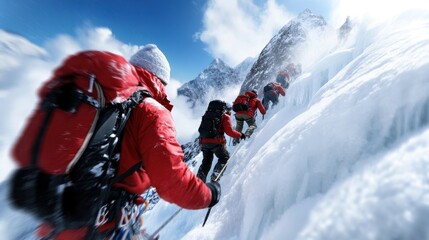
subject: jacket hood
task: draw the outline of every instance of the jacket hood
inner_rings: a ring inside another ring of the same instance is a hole
[[[158,77],[155,76],[155,75],[148,71],[140,67],[136,66],[134,66],[136,73],[136,75],[138,79],[141,86],[147,90],[148,90],[152,97],[170,111],[172,110],[173,106],[167,96],[166,92],[165,87]]]
[[[249,91],[244,94],[248,95],[250,97],[257,97],[257,94],[253,93],[255,92]]]

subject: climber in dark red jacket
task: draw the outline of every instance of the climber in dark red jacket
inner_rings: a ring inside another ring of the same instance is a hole
[[[284,89],[280,83],[274,82],[269,82],[264,88],[264,96],[262,100],[262,103],[266,110],[270,109],[269,108],[270,102],[272,102],[272,106],[274,106],[278,104],[279,100],[279,95],[285,96],[287,94],[286,93]]]
[[[234,130],[232,124],[230,114],[231,106],[225,102],[220,100],[214,100],[210,102],[207,110],[203,117],[199,130],[200,134],[201,149],[203,153],[203,161],[198,171],[197,176],[205,182],[208,174],[211,168],[214,155],[219,158],[215,166],[211,177],[211,181],[218,181],[220,177],[219,175],[222,170],[224,170],[230,156],[226,146],[225,132],[229,137],[245,139],[245,135],[240,132]],[[215,128],[216,131],[213,131],[213,123]]]

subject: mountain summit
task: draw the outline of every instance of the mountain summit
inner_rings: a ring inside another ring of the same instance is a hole
[[[188,102],[191,103],[192,109],[198,103],[202,104],[206,104],[210,101],[212,97],[211,92],[221,92],[227,87],[239,84],[243,81],[240,78],[239,73],[225,63],[221,59],[217,58],[212,61],[212,63],[198,75],[196,79],[190,81],[182,85],[178,90],[178,95],[180,95],[188,97]]]
[[[315,30],[322,29],[327,25],[323,17],[312,13],[310,10],[307,9],[299,14],[298,17],[292,20],[281,29],[269,42],[263,49],[255,63],[252,67],[243,84],[240,91],[242,93],[250,89],[261,89],[267,83],[274,80],[279,71],[283,70],[290,63],[297,64],[295,54],[300,45],[306,41],[308,33]]]

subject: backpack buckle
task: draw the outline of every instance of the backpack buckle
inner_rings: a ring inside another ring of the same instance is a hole
[[[118,225],[120,228],[124,227],[129,226],[130,221],[134,221],[138,218],[139,212],[137,207],[133,204],[129,204],[129,202],[127,202],[124,207],[121,208],[121,218]]]
[[[107,223],[109,219],[108,215],[109,213],[109,209],[107,205],[103,205],[98,212],[96,219],[95,226],[98,227]]]

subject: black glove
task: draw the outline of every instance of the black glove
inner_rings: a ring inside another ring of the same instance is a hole
[[[206,183],[207,187],[211,190],[212,199],[210,205],[207,207],[212,207],[218,203],[220,199],[221,193],[221,187],[219,183],[217,182],[212,182],[214,181]]]
[[[242,133],[241,134],[240,139],[245,140],[246,139],[246,135]]]

